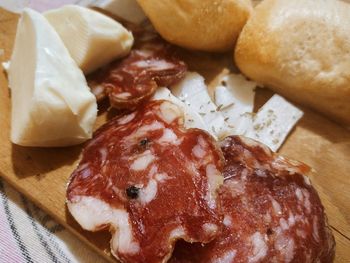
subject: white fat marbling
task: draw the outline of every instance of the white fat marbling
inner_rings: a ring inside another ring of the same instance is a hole
[[[170,90],[164,87],[160,87],[162,88],[158,88],[152,99],[153,100],[166,100],[171,102],[175,104],[183,111],[184,115],[184,127],[188,129],[191,128],[196,128],[208,131],[210,130],[204,122],[201,116],[195,111],[179,99],[172,94],[171,94]]]
[[[121,253],[135,254],[138,253],[140,248],[138,243],[133,238],[132,231],[132,227],[129,221],[129,215],[125,210],[113,208],[108,204],[103,201],[93,197],[87,196],[77,196],[72,200],[67,202],[68,209],[72,215],[85,230],[96,231],[110,224],[112,230],[112,236],[111,247],[113,252],[117,251]]]
[[[159,182],[163,182],[170,178],[167,173],[159,173],[155,175],[154,178]]]
[[[304,207],[306,208],[306,212],[310,214],[311,213],[311,209],[310,194],[307,189],[302,189],[303,194],[304,198]]]
[[[115,97],[119,99],[127,99],[131,97],[131,93],[127,92],[123,92],[118,94],[113,94],[113,97]]]
[[[282,232],[277,235],[275,243],[275,248],[278,252],[279,250],[281,254],[284,258],[284,262],[288,263],[291,262],[294,256],[294,253],[295,243],[293,238],[284,234]]]
[[[106,147],[103,147],[99,148],[99,151],[102,163],[103,162],[105,162],[107,158],[108,153],[108,149]]]
[[[270,198],[272,205],[274,211],[276,215],[281,215],[282,213],[282,209],[280,205],[274,198],[270,196]]]
[[[199,159],[202,159],[206,154],[207,143],[206,142],[202,136],[199,136],[198,139],[198,143],[193,147],[192,151],[193,155]]]
[[[250,241],[252,245],[253,250],[252,253],[254,253],[250,256],[249,257],[248,261],[249,263],[253,263],[258,262],[265,258],[265,257],[267,254],[268,248],[264,237],[260,232],[256,232],[250,237]]]
[[[284,218],[280,218],[279,223],[280,223],[280,227],[284,230],[288,230],[289,228],[289,224],[288,223]]]
[[[227,227],[231,227],[232,225],[232,217],[229,215],[225,215],[223,220],[223,224]]]
[[[166,101],[165,101],[160,105],[160,109],[158,113],[158,116],[167,123],[169,124],[176,120],[177,119],[183,117],[183,113],[178,106],[170,102]]]
[[[179,145],[181,143],[181,139],[180,141],[177,136],[171,129],[165,128],[163,132],[163,133],[162,137],[158,140],[158,143],[163,144],[168,144]]]
[[[126,137],[125,140],[126,142],[130,141],[139,140],[144,138],[147,137],[148,133],[151,131],[155,131],[157,130],[164,129],[164,125],[161,122],[155,121],[150,124],[142,126],[133,133]]]
[[[303,202],[303,196],[302,192],[298,187],[295,191],[295,193],[297,197],[297,199],[301,202]]]
[[[122,117],[118,119],[118,123],[119,125],[123,125],[128,123],[134,119],[136,115],[135,111],[134,113],[129,114]]]
[[[215,259],[211,262],[214,263],[230,263],[234,262],[234,259],[236,255],[237,251],[235,250],[231,250],[226,252],[218,258]]]
[[[142,171],[146,169],[155,159],[155,156],[150,152],[152,151],[147,150],[136,158],[132,163],[130,166],[130,169],[134,171]]]
[[[216,233],[218,230],[218,226],[216,224],[210,223],[205,223],[202,227],[205,232],[209,234],[214,233]]]
[[[169,238],[170,236],[170,240],[173,240],[181,238],[185,236],[185,231],[183,227],[178,227],[174,229],[170,232]]]
[[[313,219],[313,230],[312,235],[314,239],[318,242],[320,241],[320,238],[318,230],[319,225],[318,222],[318,218],[315,216]]]
[[[148,182],[147,186],[141,189],[139,195],[139,199],[142,204],[146,204],[150,202],[156,197],[158,188],[158,184],[156,180],[152,179]]]
[[[289,212],[288,223],[290,227],[295,225],[296,221],[296,219],[292,213],[293,212]]]
[[[208,191],[206,195],[206,200],[210,208],[215,208],[216,206],[216,192],[218,188],[223,182],[223,178],[221,174],[216,168],[213,164],[210,164],[206,166],[206,173],[208,185]]]
[[[144,68],[148,70],[160,70],[158,71],[170,69],[174,68],[174,64],[168,62],[164,60],[149,59],[147,60],[143,60],[135,62],[132,64],[140,68]]]

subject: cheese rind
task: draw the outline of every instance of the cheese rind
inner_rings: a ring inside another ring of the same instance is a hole
[[[95,97],[90,91],[82,72],[70,56],[68,51],[54,29],[40,13],[30,9],[25,9],[18,24],[14,48],[11,59],[9,73],[9,84],[11,88],[12,109],[11,128],[11,141],[16,144],[24,146],[38,146],[42,147],[74,145],[91,138],[93,125],[97,115],[97,106]]]
[[[84,7],[73,5],[67,5],[57,9],[45,12],[45,16],[58,33],[71,55],[76,62],[86,75],[108,63],[129,53],[133,44],[133,35],[119,23],[109,17],[98,12]]]

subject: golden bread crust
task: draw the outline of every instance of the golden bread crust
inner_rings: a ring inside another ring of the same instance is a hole
[[[198,50],[219,52],[228,50],[234,46],[238,36],[247,20],[252,10],[252,4],[250,0],[166,0],[159,1],[157,0],[138,0],[138,2],[158,32],[168,41],[172,43],[186,48]]]
[[[236,64],[245,75],[254,80],[267,86],[290,99],[311,107],[327,115],[333,119],[346,124],[350,124],[350,5],[339,1],[329,0],[324,1],[310,0],[264,0],[256,9],[244,28],[237,42],[234,56]]]

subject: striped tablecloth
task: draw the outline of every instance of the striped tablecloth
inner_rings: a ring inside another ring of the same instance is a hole
[[[0,178],[0,263],[48,263],[52,262],[59,263],[81,262],[86,263],[104,263],[106,261],[91,250],[63,227],[57,223],[49,216],[29,201]],[[93,1],[89,0],[25,0],[0,0],[0,7],[16,12],[18,12],[25,7],[30,7],[42,12],[48,9],[55,8],[65,4],[77,3],[78,4],[85,4]]]
[[[96,263],[104,263],[106,261],[92,251],[63,227],[54,221],[53,219],[30,202],[21,194],[16,191],[0,178],[0,263],[48,263],[52,262],[65,263],[73,262]]]

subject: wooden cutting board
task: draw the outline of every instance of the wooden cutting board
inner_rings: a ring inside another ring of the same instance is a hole
[[[10,95],[5,74],[1,71],[0,79],[0,176],[49,214],[92,248],[109,260],[113,262],[109,249],[109,242],[110,236],[108,232],[92,233],[82,230],[70,215],[65,206],[65,192],[67,181],[71,173],[77,165],[82,146],[62,148],[35,148],[23,147],[12,144],[9,140],[10,128]],[[307,109],[304,109],[305,115],[282,148],[280,152],[284,155],[304,162],[313,167],[316,173],[311,176],[312,182],[319,192],[327,213],[337,243],[336,258],[335,262],[343,263],[350,262],[350,148],[350,132],[327,119]],[[205,76],[209,85],[215,84],[218,76],[232,66],[231,54],[218,56],[208,54],[183,52],[191,70],[196,71]],[[13,44],[18,16],[0,9],[0,49],[4,49],[4,53],[0,60],[7,61],[10,57]],[[259,90],[256,100],[256,105],[260,105],[272,94],[266,90]],[[100,126],[111,113],[101,108],[96,127]]]

